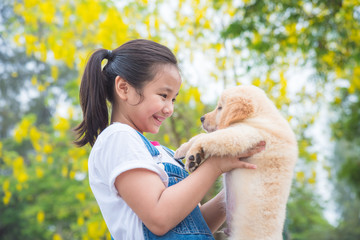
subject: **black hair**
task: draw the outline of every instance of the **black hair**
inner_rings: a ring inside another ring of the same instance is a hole
[[[114,104],[114,88],[115,78],[119,76],[129,83],[141,96],[144,85],[155,77],[159,66],[170,64],[178,68],[177,59],[169,48],[153,41],[142,39],[137,39],[128,42],[113,50],[99,49],[94,52],[88,61],[81,81],[79,98],[83,114],[83,120],[74,130],[78,136],[74,143],[78,146],[83,146],[89,143],[92,147],[97,137],[109,124],[109,115],[107,101]],[[109,60],[103,68],[101,64],[104,59]]]

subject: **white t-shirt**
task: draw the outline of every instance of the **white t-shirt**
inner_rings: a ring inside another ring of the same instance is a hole
[[[163,168],[162,162],[169,162],[178,166],[180,165],[172,158],[171,158],[161,146],[155,147],[159,150],[160,155],[152,157],[144,142],[139,135],[134,129],[127,125],[119,123],[114,123],[107,127],[98,137],[92,149],[89,157],[88,166],[90,186],[99,206],[110,233],[115,240],[131,240],[135,239],[140,240],[144,239],[143,235],[142,222],[138,217],[120,196],[119,196],[114,184],[116,178],[122,173],[129,170],[139,168],[145,168],[158,174],[165,186],[168,186],[168,176]]]

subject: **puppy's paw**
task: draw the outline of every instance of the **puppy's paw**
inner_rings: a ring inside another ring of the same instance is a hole
[[[185,168],[190,172],[192,172],[196,170],[200,165],[202,163],[207,159],[206,155],[202,146],[198,144],[194,144],[190,149],[187,154],[186,157],[187,159],[185,164]]]
[[[204,153],[202,149],[201,148],[200,152],[195,153],[193,154],[189,154],[189,158],[188,156],[185,164],[185,168],[190,172],[192,172],[196,170],[204,160]]]
[[[175,159],[181,159],[185,158],[186,154],[191,146],[191,143],[189,142],[187,142],[183,144],[175,151],[174,156]]]

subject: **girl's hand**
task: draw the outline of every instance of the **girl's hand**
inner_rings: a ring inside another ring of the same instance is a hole
[[[237,168],[256,169],[256,165],[243,161],[241,161],[251,156],[264,150],[266,145],[265,141],[261,141],[256,145],[240,155],[241,156],[235,157],[229,156],[223,157],[219,157],[215,156],[208,159],[203,163],[204,165],[207,161],[208,162],[214,166],[220,173],[221,174],[232,170]]]
[[[262,151],[265,149],[266,143],[265,141],[260,141],[258,144],[251,148],[246,151],[239,156],[239,159],[242,159],[250,157],[253,155]]]

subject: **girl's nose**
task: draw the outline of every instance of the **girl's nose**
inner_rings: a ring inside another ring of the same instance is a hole
[[[164,115],[165,113],[168,117],[172,115],[174,108],[172,101],[170,104],[166,104],[163,109]]]

